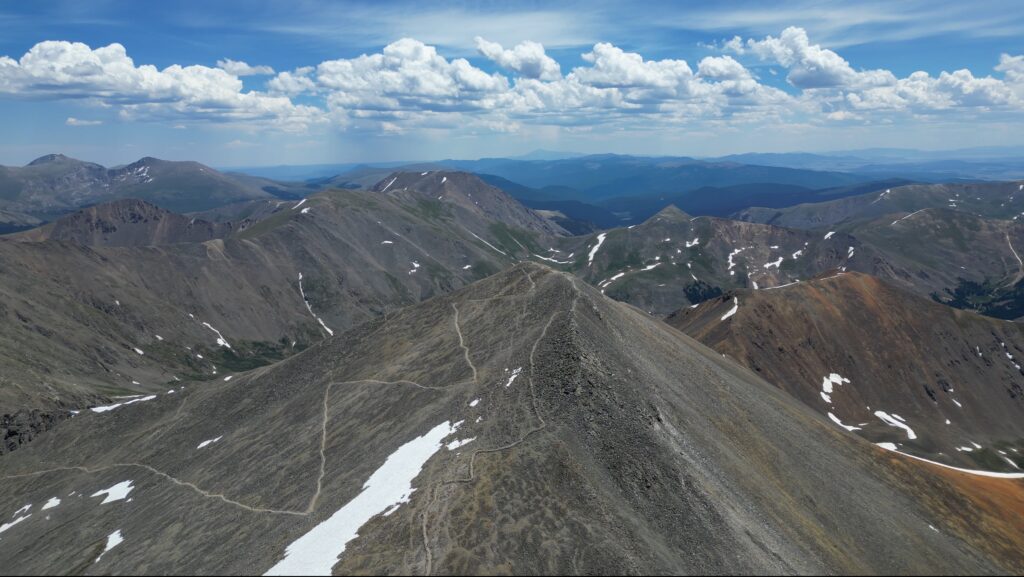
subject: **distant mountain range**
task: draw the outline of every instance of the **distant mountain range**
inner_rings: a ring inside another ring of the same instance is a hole
[[[310,192],[308,188],[280,183],[243,174],[224,174],[196,162],[172,162],[147,157],[126,166],[109,168],[56,154],[42,157],[23,167],[0,167],[0,210],[26,218],[48,220],[86,206],[121,199],[132,198],[147,201],[172,211],[185,212],[204,210],[236,202],[278,198],[297,199]]]

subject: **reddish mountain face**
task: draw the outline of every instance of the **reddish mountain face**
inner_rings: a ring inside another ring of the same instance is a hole
[[[1024,329],[1019,325],[951,308],[908,293],[870,276],[846,272],[774,290],[736,291],[669,316],[668,323],[736,360],[830,418],[835,425],[877,443],[893,443],[901,451],[956,466],[996,471],[1019,472],[1024,466]]]

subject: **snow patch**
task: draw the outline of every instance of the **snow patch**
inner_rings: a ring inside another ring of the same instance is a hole
[[[518,367],[513,371],[505,385],[506,388],[511,386],[515,379],[518,377],[522,370],[522,367]]]
[[[223,436],[219,436],[213,439],[206,440],[198,444],[196,448],[198,449],[202,449],[205,447],[217,442],[223,438]]]
[[[605,240],[608,233],[600,233],[597,237],[597,242],[592,248],[589,253],[588,258],[588,266],[592,265],[593,260],[599,249]]]
[[[827,416],[835,423],[842,428],[848,431],[852,431],[863,430],[859,427],[846,425],[837,417],[830,411]]]
[[[879,410],[874,412],[874,415],[890,426],[900,428],[906,430],[909,441],[917,438],[916,433],[907,424],[883,411]]]
[[[112,549],[123,542],[124,540],[120,530],[118,530],[108,536],[105,548],[103,552],[97,557],[94,563],[98,563],[103,556]]]
[[[733,308],[721,317],[722,322],[723,321],[729,318],[735,314],[738,310],[739,301],[737,297],[733,297],[734,303]]]
[[[93,407],[90,410],[96,413],[102,413],[114,410],[124,406],[139,402],[143,402],[152,400],[156,398],[156,394],[137,398],[124,402],[105,406]]]
[[[327,519],[287,546],[284,558],[268,570],[264,575],[329,575],[349,542],[358,537],[358,531],[367,521],[380,514],[389,515],[409,500],[414,490],[412,483],[428,460],[444,446],[443,439],[456,432],[457,426],[445,421],[432,429],[424,435],[404,444],[388,457],[382,466],[373,473],[363,486],[362,492]]]
[[[90,497],[97,497],[101,495],[106,495],[104,499],[100,504],[106,504],[125,499],[133,489],[133,481],[127,480],[116,484],[108,489],[102,490],[90,495]]]

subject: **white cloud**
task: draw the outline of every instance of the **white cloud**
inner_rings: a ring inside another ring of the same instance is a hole
[[[315,69],[311,66],[306,66],[290,72],[286,71],[280,73],[272,79],[268,81],[267,86],[268,90],[274,93],[283,94],[293,96],[307,92],[315,92],[316,86],[310,75]]]
[[[228,60],[219,61],[217,67],[171,65],[163,69],[134,63],[120,43],[94,49],[84,44],[56,41],[39,43],[18,60],[0,55],[0,97],[27,99],[65,99],[115,110],[121,119],[159,121],[171,126],[229,123],[250,129],[267,128],[300,133],[316,125],[394,135],[422,129],[436,135],[455,132],[520,131],[529,126],[558,127],[580,131],[593,127],[632,131],[659,130],[669,124],[695,130],[747,129],[752,126],[887,122],[900,113],[919,122],[965,109],[975,114],[1024,110],[1024,56],[1004,54],[995,68],[997,76],[979,76],[967,69],[932,75],[919,71],[900,79],[888,70],[858,70],[834,50],[812,43],[805,30],[791,26],[778,35],[755,39],[734,38],[719,45],[724,54],[704,57],[694,66],[680,58],[651,59],[609,43],[598,43],[581,55],[583,63],[562,74],[562,68],[539,43],[521,42],[508,49],[477,36],[476,45],[481,55],[498,65],[503,72],[487,72],[463,58],[446,58],[436,47],[408,37],[392,42],[376,53],[327,61],[278,73],[267,81],[265,91],[245,90],[240,76],[253,72],[270,73],[271,69]],[[787,91],[763,82],[746,64],[748,58],[766,62],[787,76]],[[82,127],[97,122],[72,118],[66,124]]]
[[[723,44],[723,49],[742,55],[751,55],[786,68],[788,82],[800,90],[804,101],[820,103],[830,119],[864,117],[830,109],[836,106],[846,106],[857,111],[905,111],[918,114],[968,108],[984,111],[988,109],[1021,110],[1024,106],[1020,84],[1024,75],[1024,57],[1003,54],[995,69],[1004,73],[1005,78],[977,77],[969,70],[944,71],[934,77],[922,70],[900,79],[889,70],[856,70],[836,52],[811,43],[805,30],[790,26],[778,37],[768,36],[760,40],[748,39],[745,43],[735,38]]]
[[[229,59],[222,59],[217,61],[217,67],[237,77],[260,75],[274,75],[274,70],[272,67],[263,65],[257,66],[252,66],[243,61],[237,61]]]
[[[501,67],[519,74],[523,77],[548,81],[555,80],[561,77],[560,65],[546,54],[542,44],[530,41],[526,41],[517,45],[510,50],[504,50],[500,43],[490,42],[478,36],[475,39],[478,52]]]
[[[91,126],[95,126],[103,124],[103,122],[99,120],[90,120],[80,119],[73,117],[68,117],[64,123],[68,126],[78,127]]]
[[[122,45],[114,44],[94,49],[84,44],[61,41],[46,41],[35,45],[17,61],[7,57],[0,57],[0,94],[20,98],[49,99],[75,99],[102,106],[118,106],[123,117],[134,119],[166,119],[181,117],[219,122],[224,121],[274,124],[287,129],[295,129],[315,121],[317,115],[313,107],[294,105],[288,98],[253,91],[245,92],[239,78],[219,68],[173,65],[160,70],[151,65],[136,66]]]
[[[891,72],[883,70],[855,71],[848,62],[835,52],[810,43],[807,33],[803,28],[790,27],[785,29],[779,37],[768,36],[762,40],[749,39],[745,44],[738,42],[736,38],[726,43],[725,48],[739,54],[751,53],[763,60],[773,62],[789,69],[788,81],[797,88],[806,89],[839,87],[862,88],[894,84],[896,78]]]

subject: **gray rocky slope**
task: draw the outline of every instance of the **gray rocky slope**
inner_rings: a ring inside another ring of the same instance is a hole
[[[23,443],[71,409],[89,406],[115,395],[160,393],[180,380],[210,380],[282,359],[330,335],[497,272],[515,261],[511,251],[540,233],[515,224],[548,226],[525,207],[493,199],[510,225],[461,202],[455,189],[451,200],[360,191],[325,191],[300,201],[261,203],[256,216],[223,224],[171,214],[143,203],[123,201],[86,210],[58,221],[51,228],[0,239],[0,412],[1,453]]]
[[[838,429],[817,413],[730,360],[625,304],[614,302],[571,276],[537,265],[526,264],[340,334],[280,363],[221,381],[193,385],[105,413],[85,413],[5,458],[0,495],[0,566],[10,573],[155,574],[282,573],[590,573],[1010,573],[1023,571],[1020,482],[994,478],[986,489],[1013,507],[985,506],[948,472],[890,453]]]

